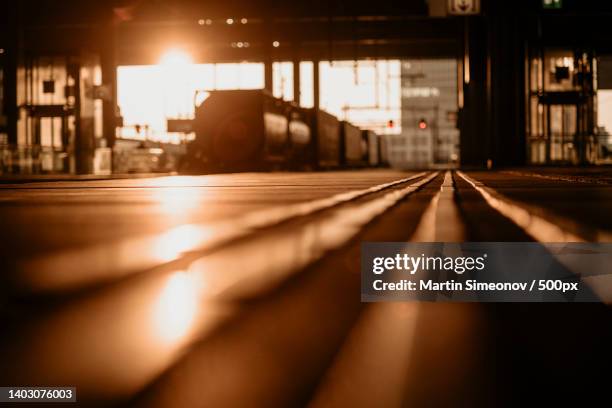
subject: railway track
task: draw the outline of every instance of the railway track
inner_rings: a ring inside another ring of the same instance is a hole
[[[361,241],[526,241],[610,241],[607,225],[593,223],[593,214],[569,216],[573,208],[548,209],[547,204],[522,199],[516,187],[504,186],[506,176],[444,171],[412,173],[370,186],[250,212],[221,221],[184,223],[158,232],[12,260],[6,281],[12,285],[2,315],[14,334],[1,342],[0,355],[7,368],[0,377],[8,382],[75,384],[81,401],[167,406],[197,402],[207,405],[292,405],[335,406],[347,401],[393,404],[400,402],[422,403],[436,393],[434,380],[415,382],[414,375],[442,370],[445,387],[434,399],[441,403],[458,398],[474,404],[482,403],[477,388],[487,383],[494,334],[508,332],[495,324],[494,315],[511,326],[518,320],[494,306],[412,303],[363,305],[359,300],[359,246]],[[512,174],[528,188],[551,189],[551,194],[564,194],[570,201],[574,194],[558,192],[563,182]],[[583,333],[568,335],[568,343],[584,342],[599,348],[599,338],[585,338],[584,334],[604,335],[599,323],[580,322]],[[551,309],[536,310],[533,317],[522,316],[539,342],[551,336],[537,327],[536,316],[556,320]],[[607,186],[583,186],[583,196],[605,197],[612,194]],[[604,305],[589,305],[589,313],[610,320]],[[324,175],[319,183],[309,179],[307,189],[325,185]],[[48,355],[47,364],[39,364],[36,355]],[[576,322],[580,314],[570,312],[566,319]],[[608,205],[604,202],[586,202],[585,207]],[[486,358],[474,360],[485,349]],[[581,367],[579,361],[570,360],[570,365]]]

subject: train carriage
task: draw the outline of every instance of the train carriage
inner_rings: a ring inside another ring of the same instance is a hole
[[[263,170],[279,167],[286,161],[286,152],[288,141],[288,121],[285,104],[262,90],[230,90],[228,91],[211,91],[209,97],[196,109],[193,129],[196,134],[196,138],[189,148],[189,159],[213,171],[230,171]]]
[[[183,164],[183,170],[194,172],[253,171],[280,169],[300,170],[309,169],[332,169],[344,167],[359,167],[378,164],[372,159],[372,149],[379,151],[376,134],[367,133],[348,122],[340,121],[334,116],[320,109],[306,109],[274,97],[264,90],[228,90],[224,91],[210,91],[208,97],[196,109],[191,128],[196,134],[195,140],[190,143]]]
[[[379,166],[381,163],[379,148],[380,144],[378,135],[374,131],[370,130],[362,130],[362,136],[367,146],[366,159],[368,166],[373,167]]]
[[[341,133],[340,137],[341,155],[340,157],[342,166],[351,167],[357,167],[367,165],[367,162],[364,158],[367,151],[367,145],[362,136],[362,131],[357,127],[346,121],[341,121]]]

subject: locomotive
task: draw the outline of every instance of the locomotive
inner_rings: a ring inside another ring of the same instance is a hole
[[[365,131],[322,110],[311,108],[302,108],[293,103],[276,98],[264,90],[221,90],[210,92],[209,96],[196,108],[191,127],[196,136],[188,145],[180,170],[195,173],[282,170],[312,170],[385,165],[381,152],[381,138],[371,131]]]

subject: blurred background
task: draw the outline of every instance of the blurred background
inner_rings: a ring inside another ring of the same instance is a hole
[[[612,3],[593,0],[311,0],[306,2],[267,0],[208,1],[204,0],[19,0],[0,4],[0,328],[0,386],[75,386],[81,406],[323,406],[442,406],[605,405],[609,397],[612,287],[608,271],[563,264],[564,277],[581,281],[599,302],[574,304],[390,302],[362,303],[360,297],[361,242],[590,242],[605,246],[612,242]],[[562,262],[551,251],[550,262]]]
[[[2,174],[96,174],[177,171],[195,132],[184,124],[195,118],[195,109],[213,90],[266,89],[274,96],[304,108],[316,107],[388,139],[390,165],[401,168],[467,165],[600,164],[609,162],[611,110],[609,104],[611,61],[606,23],[607,7],[597,2],[557,1],[528,1],[515,6],[496,2],[424,0],[397,4],[361,1],[317,2],[310,5],[240,2],[225,5],[192,1],[113,1],[95,5],[72,2],[23,1],[4,8],[1,51],[0,138]]]

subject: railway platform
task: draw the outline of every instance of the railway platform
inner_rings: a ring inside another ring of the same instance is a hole
[[[507,405],[525,401],[534,386],[556,399],[602,396],[604,377],[592,375],[595,366],[608,371],[612,316],[606,304],[443,304],[423,302],[361,303],[359,296],[359,243],[366,241],[464,242],[469,241],[611,242],[612,183],[606,176],[536,169],[497,171],[409,171],[371,170],[311,173],[255,173],[80,181],[44,181],[0,184],[1,256],[3,260],[1,322],[5,333],[0,341],[0,384],[74,385],[78,391],[78,401],[86,405],[169,406],[443,406],[491,406],[503,394]],[[612,288],[601,287],[598,295],[608,300]],[[559,384],[572,383],[559,395]]]

